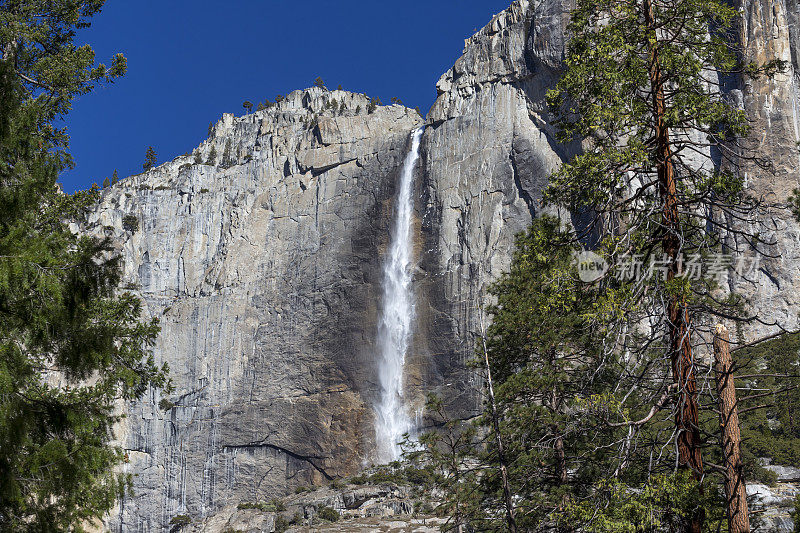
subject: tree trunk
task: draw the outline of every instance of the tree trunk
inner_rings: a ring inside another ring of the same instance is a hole
[[[643,0],[643,9],[648,35],[648,47],[650,55],[649,74],[653,100],[652,106],[655,134],[659,192],[663,203],[662,220],[663,231],[662,246],[668,261],[667,282],[672,280],[683,271],[680,262],[680,239],[681,225],[679,217],[677,187],[671,142],[665,118],[666,108],[663,77],[661,73],[655,16],[652,0]],[[691,469],[696,480],[701,481],[703,474],[697,395],[697,388],[690,334],[690,326],[685,300],[678,296],[670,296],[667,307],[669,351],[671,361],[673,380],[677,385],[679,395],[676,412],[676,425],[678,432],[678,462],[681,467]],[[692,516],[687,528],[690,533],[701,533],[705,516],[704,511],[701,507]]]
[[[506,514],[506,519],[510,533],[517,533],[516,521],[514,515],[513,503],[508,476],[505,455],[504,445],[500,431],[499,420],[494,393],[488,350],[486,343],[482,312],[480,314],[481,338],[486,367],[488,388],[492,417],[492,422],[495,435],[498,452],[498,460],[500,464],[501,476]]]
[[[733,533],[749,533],[750,527],[746,496],[746,489],[741,456],[741,440],[737,406],[737,400],[733,375],[728,331],[722,324],[718,324],[715,331],[714,346],[714,366],[718,396],[720,423],[722,438],[723,464],[725,475],[726,511],[728,520],[728,532]]]

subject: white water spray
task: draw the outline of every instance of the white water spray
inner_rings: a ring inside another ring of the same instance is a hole
[[[379,321],[377,342],[379,351],[378,373],[381,390],[380,402],[376,407],[376,439],[378,461],[388,462],[398,458],[401,451],[398,442],[402,440],[404,434],[412,432],[413,424],[404,400],[404,363],[410,341],[414,312],[413,294],[411,289],[412,273],[412,245],[411,232],[413,204],[412,194],[412,184],[415,165],[419,157],[419,147],[423,129],[419,128],[412,133],[412,144],[403,165],[395,207],[395,217],[390,246],[384,259],[383,272],[383,298],[381,314]]]

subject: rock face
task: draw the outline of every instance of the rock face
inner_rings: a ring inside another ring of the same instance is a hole
[[[154,353],[171,367],[177,391],[163,402],[156,393],[127,408],[128,416],[118,434],[129,455],[136,496],[125,499],[109,522],[112,531],[160,532],[173,516],[185,514],[199,519],[241,501],[259,501],[286,494],[296,487],[350,474],[371,461],[374,445],[372,406],[378,395],[374,343],[381,290],[381,254],[387,245],[396,180],[413,129],[424,123],[421,116],[401,106],[379,107],[369,114],[369,100],[361,94],[315,89],[294,92],[276,106],[239,118],[226,114],[196,152],[119,183],[106,193],[94,221],[118,241],[125,260],[125,282],[136,285],[151,315],[161,317],[163,329]],[[541,192],[549,174],[574,148],[556,144],[543,99],[554,82],[562,62],[569,0],[518,0],[467,41],[462,58],[437,82],[438,97],[427,118],[415,188],[416,327],[407,369],[407,399],[419,408],[426,390],[440,390],[456,410],[468,415],[478,404],[478,384],[463,363],[473,355],[473,336],[486,325],[479,311],[488,284],[509,265],[514,237],[541,209]],[[779,204],[798,183],[798,51],[798,4],[781,0],[744,0],[742,40],[753,59],[787,58],[790,70],[771,81],[731,87],[755,122],[760,151],[775,163],[775,174],[749,172],[749,188],[775,205],[764,215],[781,257],[767,262],[750,280],[731,280],[732,287],[749,295],[753,307],[790,329],[797,325],[799,232]],[[747,332],[753,338],[775,330],[763,324]],[[213,146],[216,164],[207,164]]]
[[[410,130],[422,122],[422,117],[402,106],[380,107],[368,115],[366,96],[313,89],[294,92],[277,106],[239,119],[226,114],[196,152],[124,181],[107,193],[94,221],[116,236],[125,259],[125,282],[137,285],[151,315],[161,318],[162,331],[154,352],[169,365],[177,391],[163,402],[157,394],[131,406],[120,435],[131,462],[125,467],[135,475],[135,497],[125,500],[111,526],[120,531],[158,531],[176,514],[202,515],[228,501],[269,499],[301,484],[307,485],[354,472],[370,459],[373,446],[372,406],[376,393],[374,358],[375,317],[379,303],[381,249],[386,246],[396,174],[404,156]],[[226,165],[195,164],[195,159],[207,162],[212,148]],[[123,228],[132,216],[139,227],[134,233]]]

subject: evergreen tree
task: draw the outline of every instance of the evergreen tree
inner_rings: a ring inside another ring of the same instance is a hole
[[[576,238],[591,239],[621,279],[608,279],[609,292],[597,304],[609,326],[609,338],[618,339],[612,350],[626,352],[632,361],[650,366],[651,385],[657,384],[659,375],[672,377],[656,387],[652,402],[663,394],[674,394],[676,458],[662,455],[664,470],[676,463],[700,481],[704,476],[695,353],[712,317],[739,318],[734,296],[720,299],[715,293],[717,280],[686,271],[686,263],[696,257],[699,264],[713,262],[709,255],[736,251],[737,243],[745,241],[751,253],[759,253],[760,237],[746,228],[754,219],[754,203],[744,194],[742,177],[734,171],[745,158],[766,168],[765,163],[747,153],[746,139],[750,129],[744,114],[723,95],[719,79],[773,72],[782,65],[738,65],[735,47],[728,40],[736,9],[719,0],[579,0],[571,16],[565,74],[548,97],[558,119],[563,143],[581,142],[583,151],[553,174],[545,200],[572,211],[589,215],[590,222],[577,230]],[[699,507],[686,521],[685,530],[699,532],[703,526],[703,511]],[[644,276],[624,274],[632,260],[644,261]],[[670,448],[667,442],[652,442],[654,447]]]
[[[448,468],[437,480],[437,488],[445,491],[445,507],[462,509],[462,524],[484,531],[554,531],[560,528],[566,508],[588,499],[593,480],[612,475],[621,463],[615,454],[603,452],[603,446],[626,432],[625,416],[618,412],[596,414],[591,398],[613,398],[613,387],[631,383],[614,357],[605,357],[597,343],[603,332],[586,317],[593,309],[602,287],[581,282],[572,258],[579,248],[553,218],[545,217],[535,220],[530,229],[518,237],[511,268],[489,289],[495,303],[487,309],[493,320],[479,342],[480,362],[489,387],[484,414],[477,421],[480,432],[451,421],[419,439],[424,448],[409,456],[437,471]],[[458,435],[463,449],[463,435],[484,435],[482,442],[472,437],[471,448],[458,450],[459,460],[454,462],[452,446],[442,446]],[[462,500],[467,493],[471,495],[469,505]]]
[[[197,164],[201,164],[202,162],[202,156],[198,149],[194,154],[194,163]]]
[[[108,177],[107,177],[105,178],[104,178],[102,186],[103,188],[107,188],[111,185],[110,181]]]
[[[148,146],[145,157],[145,161],[143,164],[143,170],[147,171],[155,167],[157,160],[157,155],[155,151],[152,146]]]
[[[252,111],[253,105],[249,100],[245,100],[242,105],[248,114],[249,113]]]
[[[230,139],[227,139],[224,149],[222,159],[222,166],[226,168],[230,167],[233,164],[231,150],[232,152],[232,144]]]
[[[215,165],[216,163],[217,153],[216,149],[214,145],[212,145],[212,147],[209,153],[206,163],[208,165]]]
[[[119,182],[119,178],[117,169],[116,168],[113,172],[111,179],[111,184],[113,185],[118,183]]]
[[[321,77],[317,77],[314,81],[314,86],[320,88],[325,89],[325,85],[323,80]]]
[[[208,137],[212,137],[211,136],[214,130],[214,127],[213,122],[210,122],[208,127],[207,134]]]
[[[128,478],[113,471],[124,459],[123,451],[111,444],[116,400],[140,398],[151,385],[165,385],[165,369],[156,367],[149,352],[158,330],[157,322],[142,320],[142,304],[134,295],[117,290],[121,274],[120,261],[107,241],[73,233],[64,221],[85,222],[100,196],[97,188],[68,195],[58,192],[57,174],[73,165],[63,122],[74,98],[125,73],[125,58],[117,54],[109,67],[96,63],[89,45],[75,46],[75,31],[88,25],[90,18],[101,9],[103,1],[53,1],[5,2],[0,9],[0,181],[0,325],[0,530],[18,532],[81,531],[86,522],[103,516],[127,487]]]

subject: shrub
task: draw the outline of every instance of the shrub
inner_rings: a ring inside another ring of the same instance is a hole
[[[291,520],[287,520],[284,516],[278,515],[275,520],[275,533],[284,533],[289,527],[293,525],[300,524],[302,520],[302,516],[298,513],[295,513]]]
[[[318,509],[317,515],[320,519],[332,522],[337,522],[340,518],[340,514],[334,509],[330,507],[324,506]]]
[[[163,411],[168,411],[175,407],[175,404],[169,400],[165,398],[160,400],[159,404],[159,408]]]
[[[134,215],[125,215],[122,220],[122,226],[124,230],[131,233],[135,233],[139,227],[138,218]]]
[[[180,514],[175,516],[170,520],[169,524],[173,526],[172,530],[175,531],[183,527],[192,523],[191,519],[188,515],[184,514]]]

